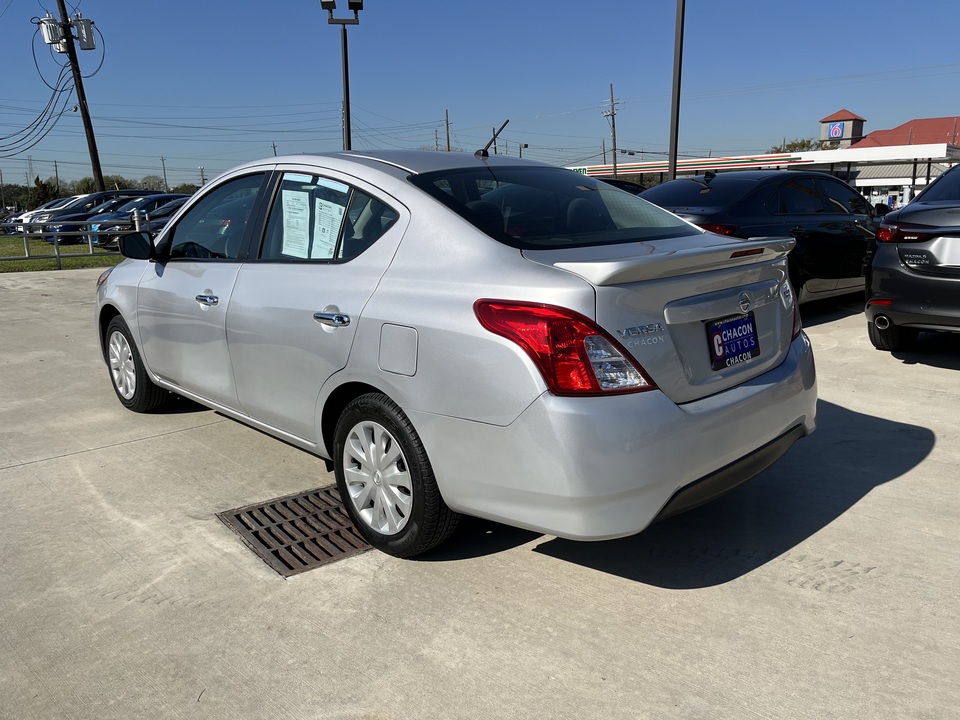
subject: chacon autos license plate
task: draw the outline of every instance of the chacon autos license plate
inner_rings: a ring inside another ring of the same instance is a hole
[[[719,370],[745,363],[760,355],[760,349],[758,341],[753,312],[742,315],[736,315],[709,321],[706,325],[712,369]]]

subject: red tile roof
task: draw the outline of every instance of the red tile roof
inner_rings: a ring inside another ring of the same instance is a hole
[[[865,119],[845,109],[843,109],[829,116],[824,118],[820,121],[821,123],[830,122],[835,122],[849,120],[859,120],[865,122],[867,121]]]
[[[861,140],[851,146],[856,148],[948,143],[955,145],[960,137],[960,116],[949,116],[951,117],[913,119],[893,129],[874,131],[868,134]]]

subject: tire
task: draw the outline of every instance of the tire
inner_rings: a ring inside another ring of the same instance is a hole
[[[107,327],[105,344],[107,353],[107,359],[112,385],[119,400],[125,407],[134,412],[143,413],[154,411],[163,405],[169,397],[169,392],[156,386],[149,377],[127,325],[121,317],[117,316],[111,320]]]
[[[920,331],[913,328],[902,327],[891,324],[885,329],[877,328],[873,322],[868,322],[868,335],[871,342],[876,349],[887,351],[902,351],[911,350],[915,345]]]
[[[384,394],[372,393],[356,398],[348,404],[339,418],[335,432],[333,452],[334,469],[341,500],[359,533],[374,547],[395,557],[409,558],[434,548],[448,538],[455,528],[460,516],[448,508],[441,497],[430,462],[418,434],[402,410]]]

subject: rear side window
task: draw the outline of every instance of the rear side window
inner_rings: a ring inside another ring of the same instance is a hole
[[[820,214],[829,212],[824,205],[817,187],[813,179],[809,178],[799,178],[786,181],[779,186],[777,192],[773,194],[768,202],[771,212],[778,214],[797,215]]]
[[[960,172],[956,171],[948,171],[942,175],[923,191],[918,195],[916,199],[921,199],[925,201],[960,201]]]
[[[380,200],[341,182],[319,176],[289,172],[284,174],[272,206],[259,259],[274,261],[323,261],[348,260],[361,254],[382,236],[398,220],[398,213]]]
[[[489,167],[449,170],[410,176],[410,181],[494,239],[509,245],[525,249],[564,248],[632,242],[642,240],[694,235],[700,232],[683,221],[638,197],[583,175],[559,168],[519,166]]]

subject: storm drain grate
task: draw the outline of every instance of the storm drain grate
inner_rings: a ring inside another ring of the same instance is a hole
[[[335,484],[241,508],[217,513],[217,517],[240,536],[247,545],[272,568],[286,578],[369,550],[371,546],[362,539],[343,510],[338,491]]]

